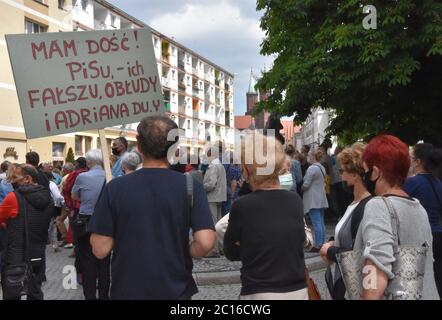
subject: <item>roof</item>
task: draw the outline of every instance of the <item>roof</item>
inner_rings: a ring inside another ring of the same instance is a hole
[[[252,116],[248,115],[244,115],[246,116],[235,116],[235,129],[242,130],[246,129],[251,128],[253,124],[253,120]]]
[[[294,126],[293,120],[281,120],[281,124],[283,125],[283,129],[281,129],[281,133],[285,138],[287,142],[290,142],[295,134],[299,133],[301,129],[301,127],[299,126]]]

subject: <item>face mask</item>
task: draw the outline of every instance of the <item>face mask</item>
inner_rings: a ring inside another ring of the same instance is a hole
[[[353,185],[349,185],[347,181],[342,181],[342,186],[344,191],[348,193],[353,194],[354,192],[354,187]]]
[[[287,190],[291,190],[291,189],[293,185],[293,178],[291,174],[290,173],[288,174],[280,175],[279,178],[280,185],[282,189]]]
[[[374,181],[371,180],[371,176],[373,171],[372,169],[364,174],[364,179],[363,177],[364,184],[370,194],[375,195],[375,192],[376,184],[379,178],[378,178]]]
[[[118,148],[112,148],[112,154],[117,156],[121,153],[118,151]]]

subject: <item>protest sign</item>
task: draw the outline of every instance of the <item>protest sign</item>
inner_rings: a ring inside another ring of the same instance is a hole
[[[137,122],[147,116],[164,114],[163,96],[152,41],[151,31],[147,29],[46,33],[27,35],[7,35],[6,39],[27,138],[36,138],[81,131]]]

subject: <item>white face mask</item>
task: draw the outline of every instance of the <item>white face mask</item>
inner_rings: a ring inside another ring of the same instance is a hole
[[[279,180],[281,188],[285,190],[291,190],[291,189],[293,186],[293,178],[290,172],[286,174],[282,175],[279,176]]]

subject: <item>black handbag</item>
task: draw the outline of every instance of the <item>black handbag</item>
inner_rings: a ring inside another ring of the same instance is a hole
[[[75,231],[77,238],[81,238],[87,235],[88,233],[87,227],[90,219],[90,216],[82,215],[78,214],[72,223],[72,228],[76,230]]]
[[[29,242],[28,225],[27,216],[26,203],[27,202],[23,201],[24,206],[24,223],[25,239],[24,262],[20,264],[15,264],[7,265],[3,268],[2,277],[2,285],[3,295],[5,298],[12,297],[10,298],[20,297],[28,294],[29,284],[33,276],[33,274],[30,257],[29,256]],[[16,192],[17,197],[19,197],[18,192]]]

